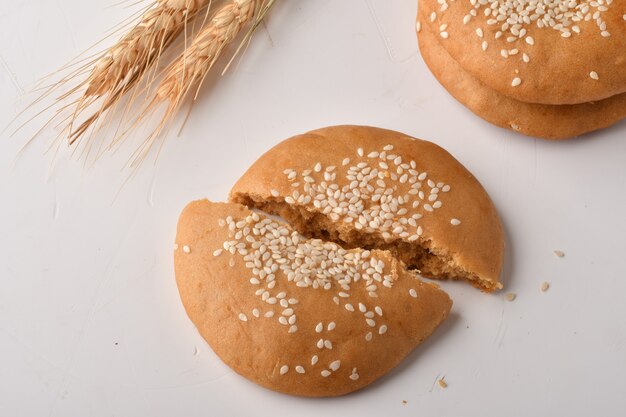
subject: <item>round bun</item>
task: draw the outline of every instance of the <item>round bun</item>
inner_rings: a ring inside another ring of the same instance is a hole
[[[393,368],[430,334],[446,317],[451,307],[451,299],[435,285],[420,281],[387,251],[345,250],[333,243],[307,239],[284,224],[256,213],[239,204],[215,203],[204,200],[190,203],[181,214],[178,225],[174,256],[177,282],[183,304],[190,318],[217,355],[236,372],[262,386],[284,393],[303,396],[336,396],[357,390],[369,384]]]
[[[231,189],[230,200],[283,216],[296,230],[305,235],[335,241],[346,247],[378,248],[388,250],[399,259],[425,276],[437,278],[462,279],[485,291],[493,291],[502,287],[499,280],[504,250],[503,231],[496,211],[489,197],[476,178],[445,150],[430,142],[416,139],[394,131],[362,126],[336,126],[317,130],[285,140],[259,158]]]
[[[625,1],[565,0],[512,1],[480,0],[419,0],[419,25],[429,27],[436,35],[437,41],[464,70],[491,89],[502,95],[524,102],[558,105],[582,103],[601,100],[626,92],[626,22],[623,17],[626,13]]]
[[[433,74],[450,94],[477,115],[491,123],[530,136],[548,139],[567,139],[589,132],[607,127],[626,118],[626,92],[609,98],[595,102],[570,105],[550,105],[521,102],[496,92],[468,73],[452,58],[436,39],[436,34],[431,31],[430,27],[423,26],[418,34],[419,44],[422,57]]]

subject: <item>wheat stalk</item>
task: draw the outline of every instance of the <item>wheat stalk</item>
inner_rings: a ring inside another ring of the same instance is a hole
[[[158,61],[163,52],[183,30],[187,24],[211,0],[157,0],[143,15],[140,22],[135,26],[113,46],[96,58],[89,76],[63,97],[82,90],[82,96],[74,102],[74,110],[68,124],[68,140],[71,145],[88,131],[90,127],[95,125],[109,109],[117,104],[125,94],[131,90]],[[102,101],[95,111],[84,120],[78,127],[74,128],[75,120],[101,98]]]
[[[237,50],[236,54],[249,39],[252,33],[272,6],[275,0],[230,0],[216,11],[182,54],[165,69],[163,78],[156,89],[152,98],[139,115],[135,126],[162,105],[166,104],[166,108],[158,125],[133,155],[131,165],[139,163],[144,159],[156,139],[171,120],[177,113],[185,99],[195,89],[193,100],[195,100],[200,89],[203,81],[224,50],[237,36],[245,25],[251,22],[255,16],[254,23]]]

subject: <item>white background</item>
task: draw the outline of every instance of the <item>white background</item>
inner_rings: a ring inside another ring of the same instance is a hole
[[[388,415],[436,416],[623,415],[626,404],[626,137],[626,124],[560,144],[529,138],[488,125],[453,100],[430,75],[418,53],[414,32],[415,0],[280,0],[239,64],[216,83],[210,79],[180,137],[170,134],[155,166],[153,156],[130,182],[122,185],[129,172],[120,170],[131,148],[103,157],[93,168],[86,168],[63,147],[51,169],[52,155],[43,153],[55,131],[47,131],[18,157],[18,151],[42,120],[9,138],[5,131],[0,138],[0,416],[218,416],[225,415],[371,416]],[[437,142],[464,163],[486,187],[500,212],[507,234],[507,257],[503,277],[505,291],[488,296],[462,283],[444,283],[455,304],[450,318],[396,370],[364,391],[338,399],[301,399],[269,392],[232,373],[210,350],[185,315],[175,286],[171,252],[178,213],[190,199],[224,200],[231,185],[258,156],[283,138],[318,127],[343,123],[377,125]],[[69,61],[131,12],[112,0],[1,0],[0,5],[0,126],[4,127],[32,97],[23,95],[38,79]],[[443,375],[450,386],[442,390],[434,382]],[[515,302],[506,302],[505,292],[517,292]],[[538,289],[544,280],[552,285],[545,294]],[[567,253],[563,259],[552,254],[556,248]]]

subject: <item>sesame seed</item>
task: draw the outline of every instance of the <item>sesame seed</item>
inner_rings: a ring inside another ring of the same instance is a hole
[[[341,361],[339,360],[335,360],[329,364],[329,368],[334,372],[338,370],[340,367]]]
[[[522,82],[520,78],[518,77],[517,77],[513,79],[511,85],[514,87],[519,86],[521,83]]]
[[[357,372],[357,368],[353,368],[351,375],[348,377],[352,380],[355,381],[359,379],[359,374]]]
[[[350,163],[350,159],[349,158],[345,158],[342,162],[342,165],[345,166],[349,164]]]
[[[542,292],[546,292],[549,289],[550,285],[548,282],[543,282],[540,287],[540,289]]]
[[[534,38],[530,36],[527,36],[525,39],[526,43],[530,45],[534,45]]]
[[[289,367],[287,365],[283,365],[280,369],[280,375],[284,375],[285,374],[289,371]]]
[[[372,333],[373,332],[368,332],[365,336],[365,340],[369,342],[370,341],[371,341],[373,336]]]
[[[380,316],[384,315],[383,314],[382,308],[378,306],[376,306],[374,310],[375,310],[376,313]]]
[[[596,71],[591,71],[589,74],[590,78],[594,79],[595,80],[599,80],[599,77]]]
[[[364,153],[362,148],[358,148],[357,152],[360,157],[363,157]]]
[[[440,32],[440,34],[441,38],[446,39],[448,39],[449,35],[448,32],[442,31],[444,32]]]
[[[288,333],[293,333],[297,331],[298,327],[295,325],[291,325],[288,330]],[[294,317],[296,316],[291,316]]]
[[[416,31],[418,34],[421,30],[421,24],[418,20],[416,23]]]
[[[379,327],[379,331],[378,331],[380,335],[382,335],[386,333],[388,329],[387,325],[384,325],[384,324]]]
[[[453,226],[457,226],[461,224],[461,221],[459,219],[453,218],[450,221],[450,222]]]
[[[436,12],[432,12],[430,16],[430,21],[433,22],[436,20]]]
[[[447,388],[448,385],[444,379],[442,378],[438,380],[438,385],[442,388]]]
[[[331,372],[327,370],[322,370],[321,372],[321,376],[323,377],[327,377],[331,375]]]
[[[267,311],[264,315],[264,317],[269,318],[273,317],[274,316],[274,312],[272,311]]]
[[[323,329],[323,324],[324,323],[320,322],[316,325],[315,329],[316,333],[321,333]]]
[[[366,321],[367,325],[371,327],[375,327],[376,323],[373,319],[367,318]]]
[[[319,339],[316,345],[319,349],[322,349],[324,346],[324,339]]]
[[[273,197],[277,197],[279,196],[279,192],[277,190],[273,189],[270,192],[270,193]]]
[[[327,349],[332,350],[333,346],[331,341],[327,339],[327,340],[324,341],[324,347]]]
[[[174,245],[174,249],[175,251],[178,250],[179,247],[178,244],[175,243]]]
[[[354,312],[355,310],[352,304],[348,303],[346,304],[345,305],[345,309],[351,312]]]
[[[183,252],[189,254],[191,251],[189,246],[185,245],[183,247]]]
[[[510,302],[514,301],[516,297],[516,294],[514,293],[508,293],[505,295],[505,299]]]
[[[318,361],[318,357],[317,355],[313,355],[311,359],[311,365],[315,365]]]
[[[562,258],[566,255],[565,254],[563,251],[559,250],[555,250],[554,253],[557,257]]]
[[[240,313],[239,315],[239,319],[244,322],[247,322],[247,317],[244,313]]]
[[[217,256],[221,255],[221,254],[223,250],[222,249],[218,249],[213,252],[213,256],[217,257]]]
[[[260,310],[259,312],[258,308],[254,308],[252,311],[252,313],[254,317],[259,318],[260,316]]]
[[[411,288],[409,291],[410,296],[414,298],[417,298],[417,293],[415,289]]]

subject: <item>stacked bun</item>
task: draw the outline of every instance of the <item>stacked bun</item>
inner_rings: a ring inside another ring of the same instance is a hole
[[[420,0],[416,27],[421,52],[426,63],[440,83],[458,100],[479,116],[492,123],[527,135],[550,139],[565,139],[609,126],[626,117],[626,2],[608,0]]]

